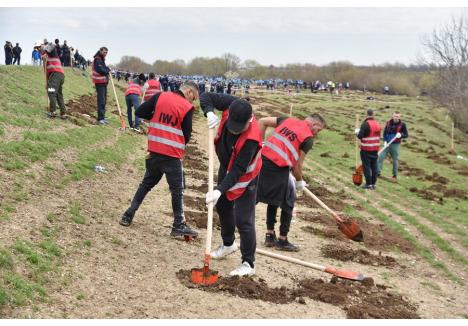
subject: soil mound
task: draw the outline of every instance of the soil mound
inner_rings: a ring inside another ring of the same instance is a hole
[[[331,258],[342,261],[351,261],[362,264],[376,266],[393,266],[397,265],[396,259],[390,256],[383,256],[380,251],[378,255],[373,254],[368,251],[363,249],[355,250],[338,246],[332,245],[328,245],[320,249],[324,257]]]

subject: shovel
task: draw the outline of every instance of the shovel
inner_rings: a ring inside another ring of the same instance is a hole
[[[212,202],[208,204],[207,232],[204,259],[204,266],[201,268],[195,268],[191,270],[191,280],[193,284],[210,285],[216,283],[219,277],[218,272],[209,269],[209,265],[211,258],[211,244],[212,234],[213,214],[213,210],[214,206]],[[214,183],[213,179],[214,171],[214,128],[210,128],[209,131],[208,143],[209,153],[209,176],[208,187],[209,193],[213,191]]]
[[[338,224],[338,228],[345,236],[354,241],[360,242],[363,241],[363,234],[358,224],[354,220],[349,218],[345,220],[340,217],[337,213],[332,210],[326,205],[308,189],[304,187],[303,191],[323,208],[329,212]]]
[[[304,261],[294,258],[274,253],[257,248],[256,252],[262,255],[281,260],[293,263],[307,267],[324,272],[328,273],[340,278],[352,280],[357,281],[363,281],[364,277],[362,273],[347,270],[337,269],[333,267],[320,265]]]
[[[125,130],[126,126],[125,121],[123,118],[121,111],[120,106],[116,92],[113,80],[112,74],[113,73],[109,72],[109,78],[111,82],[117,106],[120,120],[121,126],[120,130]]]

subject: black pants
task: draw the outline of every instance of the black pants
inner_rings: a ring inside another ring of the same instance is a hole
[[[166,179],[169,186],[172,198],[172,205],[174,220],[172,225],[176,226],[185,221],[183,206],[183,191],[185,187],[185,182],[182,165],[182,161],[179,159],[160,154],[150,153],[148,158],[146,160],[146,171],[144,177],[137,190],[130,206],[126,211],[126,215],[133,217],[135,213],[139,208],[148,192],[156,185],[158,184],[164,174],[166,175]]]
[[[5,65],[11,65],[12,63],[12,57],[10,56],[5,56]]]
[[[19,64],[20,66],[20,61],[21,57],[19,55],[18,57],[14,57],[13,64],[13,66],[16,62],[18,66]]]
[[[378,152],[376,151],[362,151],[361,149],[360,154],[361,158],[364,172],[365,180],[366,178],[366,185],[374,185],[376,184],[378,169]]]
[[[63,86],[65,77],[63,73],[57,72],[52,72],[48,79],[48,94],[50,105],[50,112],[53,113],[55,112],[58,104],[60,108],[60,111],[62,115],[66,113],[65,110],[65,106],[62,91]]]
[[[98,121],[103,120],[105,119],[105,115],[106,107],[105,109],[107,97],[107,84],[96,84],[95,87],[96,87],[97,95],[97,119]]]
[[[258,176],[249,184],[242,196],[233,201],[229,201],[224,194],[219,199],[216,205],[216,208],[220,219],[221,229],[221,237],[225,246],[229,246],[233,244],[235,240],[235,228],[237,227],[240,237],[240,247],[242,258],[242,262],[247,262],[252,266],[254,266],[256,245],[255,216],[255,209],[257,188]]]

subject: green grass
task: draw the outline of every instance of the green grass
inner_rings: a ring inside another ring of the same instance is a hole
[[[77,202],[73,202],[69,210],[69,212],[73,221],[78,224],[85,224],[86,222],[86,221],[85,217],[82,216],[80,210],[81,212],[80,204]]]
[[[83,243],[84,246],[89,247],[93,244],[92,243],[91,240],[84,240]]]
[[[0,249],[0,269],[7,269],[11,270],[13,267],[13,261],[10,253],[4,249]]]

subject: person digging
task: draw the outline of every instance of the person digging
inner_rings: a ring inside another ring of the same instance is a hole
[[[385,146],[395,137],[397,138],[386,148],[382,152],[379,157],[378,162],[378,169],[377,176],[380,177],[384,161],[388,154],[392,159],[393,175],[391,180],[394,182],[397,182],[398,168],[398,160],[400,151],[400,147],[401,139],[405,139],[408,138],[408,133],[406,125],[401,119],[400,112],[395,112],[390,120],[386,123],[383,136]]]
[[[179,91],[159,93],[138,107],[135,113],[139,118],[149,120],[148,137],[148,153],[146,159],[146,170],[145,175],[135,194],[130,206],[123,215],[120,221],[121,226],[130,226],[136,212],[147,194],[161,179],[164,174],[168,183],[172,198],[173,220],[170,236],[184,236],[195,237],[199,234],[186,224],[183,206],[183,192],[185,184],[182,162],[185,152],[186,145],[191,138],[193,113],[194,109],[192,102],[198,99],[198,85],[190,81],[183,84]]]
[[[264,140],[267,127],[276,128],[266,141],[262,150],[262,159],[263,163],[259,178],[259,183],[257,195],[257,202],[267,203],[267,212],[266,221],[267,231],[265,237],[265,246],[287,251],[298,251],[300,247],[288,241],[288,237],[296,196],[296,192],[301,190],[307,185],[303,178],[302,166],[306,155],[312,147],[314,138],[326,125],[325,121],[318,113],[314,113],[302,120],[284,117],[268,117],[259,119],[259,126]],[[276,237],[275,229],[277,210],[281,207],[279,238]]]
[[[241,265],[229,273],[231,275],[246,276],[255,274],[256,233],[255,228],[255,209],[258,177],[262,163],[260,156],[262,145],[260,130],[252,111],[252,107],[248,101],[227,94],[203,93],[200,97],[200,105],[208,120],[208,126],[213,129],[219,121],[213,110],[217,109],[223,111],[221,121],[215,139],[215,150],[219,160],[218,180],[217,185],[212,192],[206,192],[206,204],[213,203],[216,207],[220,219],[222,243],[217,250],[211,252],[212,259],[221,259],[238,250],[235,240],[235,228],[237,227],[240,237]]]
[[[47,90],[49,101],[49,111],[47,114],[49,118],[56,118],[56,113],[57,103],[60,108],[60,119],[66,119],[66,110],[62,90],[65,79],[64,70],[61,64],[57,51],[55,44],[49,43],[44,46],[43,51],[43,59],[45,63],[46,70],[47,86]]]

